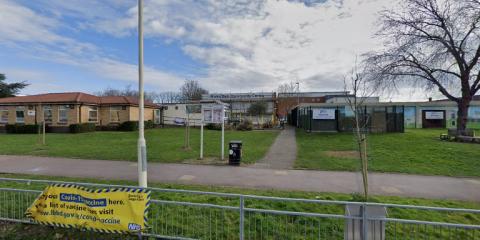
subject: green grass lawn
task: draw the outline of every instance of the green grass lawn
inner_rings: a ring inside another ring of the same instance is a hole
[[[35,134],[0,134],[0,154],[13,155],[24,155],[47,156],[91,159],[122,160],[136,161],[137,155],[137,132],[93,132],[77,134],[55,134],[51,133],[46,135],[46,146],[39,145],[39,136]],[[145,134],[148,148],[148,162],[168,162],[172,163],[199,158],[200,134],[200,129],[191,129],[190,144],[191,150],[183,150],[185,132],[184,128],[164,128],[146,130]],[[253,163],[262,158],[278,134],[278,131],[225,131],[225,158],[228,159],[228,141],[233,140],[243,140],[243,156],[242,163]],[[205,130],[204,135],[204,158],[220,158],[221,131]]]
[[[480,176],[480,145],[474,144],[440,141],[438,136],[447,130],[436,130],[417,129],[409,130],[403,133],[369,134],[368,139],[369,170],[380,172],[394,172],[414,174],[456,176]],[[356,148],[353,133],[307,133],[298,129],[297,134],[298,157],[294,167],[299,168],[329,170],[340,170],[355,171],[361,169],[355,153]]]
[[[152,204],[150,208],[150,218],[156,218],[155,224],[151,221],[150,225],[156,226],[155,231],[167,235],[178,235],[204,239],[234,239],[238,237],[238,211],[211,210],[197,207],[177,206],[168,205],[163,207]],[[286,219],[275,215],[246,213],[245,217],[246,239],[304,239],[304,227],[309,231],[315,232],[317,219],[299,216]],[[280,191],[226,187],[214,187],[190,185],[168,184],[150,184],[150,187],[169,188],[217,192],[222,192],[293,198],[351,201],[359,201],[358,196],[345,194],[307,192],[293,191]],[[389,208],[388,213],[390,218],[410,219],[470,224],[480,224],[480,214],[444,212],[395,208]],[[344,214],[344,208],[340,205],[327,205],[323,204],[279,201],[257,200],[250,199],[245,201],[245,207],[261,209],[272,209],[290,211],[336,214]],[[33,227],[26,225],[10,225],[4,224],[0,229],[0,239],[52,239],[55,233],[60,233],[60,237],[70,236],[75,239],[79,233],[72,231],[53,230],[47,227]],[[445,200],[439,200],[378,196],[373,196],[370,201],[376,202],[457,208],[480,209],[480,203]],[[219,205],[238,206],[238,199],[213,196],[209,195],[197,195],[180,193],[153,192],[151,198],[161,200],[206,203]],[[90,182],[109,184],[135,185],[135,182],[125,181],[112,181],[72,178],[68,178],[7,174],[0,174],[0,177],[42,179],[69,181]],[[322,231],[332,235],[322,236],[322,239],[343,239],[344,220],[323,219],[322,224]],[[42,190],[46,185],[34,183],[28,184],[0,181],[0,187]],[[410,238],[412,229],[408,224],[406,228],[398,227],[395,235],[403,239]],[[0,201],[0,217],[15,205]],[[429,239],[442,239],[447,232],[441,233],[430,233]],[[387,236],[392,237],[395,225],[387,224]],[[424,230],[414,227],[413,232],[419,238]],[[263,237],[262,232],[270,231],[269,237]],[[25,204],[19,212],[23,211],[29,204]],[[5,194],[1,195],[5,199]]]

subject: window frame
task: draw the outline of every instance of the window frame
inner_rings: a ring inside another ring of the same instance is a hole
[[[58,112],[58,118],[57,116],[58,123],[68,123],[68,111],[70,108],[64,105],[60,105],[57,110]],[[66,114],[65,119],[61,119],[61,111],[65,111]]]
[[[89,106],[88,109],[88,122],[90,122],[97,123],[98,121],[98,107],[96,106]],[[96,112],[96,119],[94,120],[92,120],[91,115],[90,116],[91,112]]]
[[[117,123],[121,122],[120,117],[120,112],[125,108],[122,106],[110,106],[109,109],[109,118],[110,122]],[[112,113],[113,113],[116,112],[117,114],[117,116],[118,120],[112,120]]]
[[[53,121],[53,111],[52,106],[51,106],[47,105],[49,106],[44,106],[42,107],[43,115],[43,121],[47,122],[48,123],[54,122]],[[46,119],[46,115],[45,112],[48,111],[50,112],[50,118],[48,119]]]
[[[9,114],[10,116],[9,109],[6,109],[0,108],[0,123],[4,123],[2,124],[8,123],[9,119]],[[6,117],[7,115],[6,121],[3,120],[3,113],[6,112]]]
[[[25,108],[23,107],[16,107],[15,112],[15,122],[18,123],[25,123]],[[24,113],[23,114],[22,121],[19,121],[18,114],[20,112]]]

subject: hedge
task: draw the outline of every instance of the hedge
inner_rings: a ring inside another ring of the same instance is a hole
[[[7,124],[5,127],[6,132],[9,133],[28,134],[34,133],[38,133],[39,129],[39,125],[37,124]]]
[[[209,130],[222,130],[222,126],[221,124],[209,123],[205,125],[205,128]]]
[[[95,123],[82,123],[80,124],[73,124],[69,125],[69,128],[71,133],[80,133],[89,132],[93,132],[96,130],[96,126]]]
[[[138,121],[127,121],[122,123],[118,126],[118,130],[121,131],[134,131],[138,130]],[[149,120],[144,122],[144,127],[145,129],[149,129],[154,128],[154,124],[153,121]]]

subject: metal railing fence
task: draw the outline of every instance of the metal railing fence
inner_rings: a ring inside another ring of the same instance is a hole
[[[142,235],[146,238],[177,239],[376,239],[480,239],[480,210],[394,204],[356,202],[249,195],[163,188],[149,188],[151,192],[151,201],[148,217],[150,227]],[[24,215],[25,211],[48,184],[61,183],[69,183],[94,188],[125,187],[129,186],[42,180],[0,178],[0,222],[14,223],[31,223]],[[387,215],[369,214],[370,209],[386,209]],[[358,210],[358,214],[348,214],[351,209]],[[122,238],[135,238],[135,236],[122,236]],[[90,238],[87,232],[79,232]]]

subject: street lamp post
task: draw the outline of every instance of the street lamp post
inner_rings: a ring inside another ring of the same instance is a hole
[[[138,175],[139,187],[147,188],[147,156],[146,143],[144,135],[144,95],[143,72],[143,0],[138,0],[138,51],[139,57],[138,61],[139,87],[139,121],[138,125],[139,129],[138,148],[137,154],[138,160]]]
[[[296,84],[297,86],[297,90],[296,88],[297,96],[297,123],[296,123],[298,128],[299,125],[300,115],[300,105],[299,107],[300,102],[300,98],[299,83],[298,78]]]

